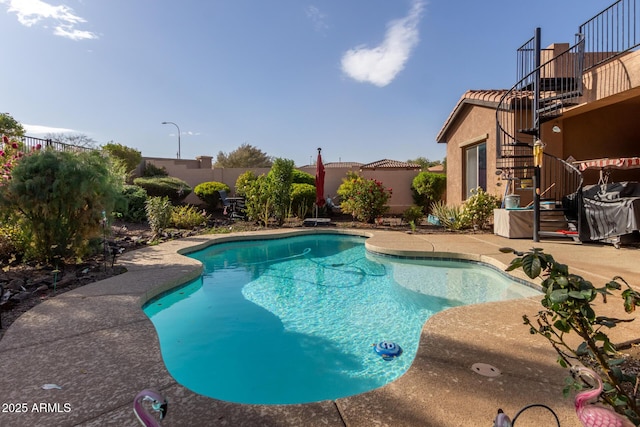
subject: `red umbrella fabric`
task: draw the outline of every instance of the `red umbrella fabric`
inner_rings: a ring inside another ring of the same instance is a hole
[[[315,185],[316,183],[316,206],[321,207],[325,205],[324,190],[325,169],[322,161],[321,152],[321,148],[318,148],[318,152],[316,170]]]

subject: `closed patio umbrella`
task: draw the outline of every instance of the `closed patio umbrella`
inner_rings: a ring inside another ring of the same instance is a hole
[[[318,148],[318,153],[317,160],[315,181],[316,189],[316,219],[318,216],[317,208],[325,205],[324,190],[325,169],[322,161],[321,152],[321,148]]]

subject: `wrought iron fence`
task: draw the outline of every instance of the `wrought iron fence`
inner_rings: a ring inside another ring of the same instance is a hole
[[[625,53],[636,49],[640,44],[640,16],[637,12],[637,0],[619,0],[581,25],[578,32],[585,36],[585,49],[588,53],[585,57],[584,69],[587,70]]]
[[[68,144],[50,139],[43,139],[34,137],[24,136],[20,138],[23,144],[26,151],[30,151],[41,148],[44,149],[52,149],[58,151],[69,151],[73,152],[86,151],[90,151],[95,149],[91,147],[79,146],[71,144]]]

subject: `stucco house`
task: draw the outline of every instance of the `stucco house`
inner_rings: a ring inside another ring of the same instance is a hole
[[[541,29],[536,29],[533,37],[517,49],[518,68],[514,86],[510,89],[490,90],[470,90],[463,94],[436,137],[438,143],[447,144],[447,201],[452,204],[459,204],[469,197],[471,190],[478,187],[501,197],[512,194],[519,194],[521,206],[534,202],[538,224],[534,224],[535,241],[539,230],[540,200],[553,200],[559,204],[566,195],[577,194],[586,185],[598,183],[604,176],[616,181],[640,181],[640,169],[609,167],[612,162],[586,163],[590,160],[637,158],[640,154],[640,58],[640,36],[636,30],[640,25],[639,15],[635,12],[638,0],[617,1],[578,27],[575,43],[557,43],[541,49]],[[588,165],[602,167],[583,170]],[[539,157],[533,157],[537,149]]]

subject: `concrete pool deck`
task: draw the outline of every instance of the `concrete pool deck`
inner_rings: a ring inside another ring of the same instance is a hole
[[[142,389],[155,388],[170,400],[165,426],[490,426],[499,407],[512,417],[523,406],[534,403],[553,407],[563,427],[579,427],[572,401],[561,396],[567,372],[556,363],[556,354],[542,337],[530,335],[522,320],[522,314],[534,315],[541,307],[537,298],[467,306],[446,310],[430,318],[423,327],[418,354],[409,371],[396,381],[371,392],[337,400],[300,405],[239,405],[200,396],[177,384],[164,367],[155,330],[140,306],[154,295],[200,275],[200,263],[177,253],[187,248],[207,246],[211,241],[300,233],[349,232],[344,230],[314,228],[297,231],[273,231],[187,238],[126,253],[117,261],[128,269],[127,273],[79,288],[42,303],[17,319],[0,341],[0,426],[139,426],[131,408],[134,396]],[[592,281],[598,288],[618,274],[634,286],[640,285],[640,249],[576,244],[569,240],[534,242],[527,240],[511,240],[488,234],[409,234],[395,231],[353,230],[370,237],[366,244],[370,250],[398,255],[460,257],[486,262],[504,270],[514,256],[497,250],[505,245],[522,251],[538,246],[570,266],[570,271]],[[517,426],[557,425],[551,415],[542,409],[530,409],[518,419]],[[616,343],[640,338],[640,323],[632,322],[606,332]],[[597,311],[627,319],[620,299],[611,298],[608,304]],[[498,377],[481,376],[470,368],[475,363],[489,364],[502,372]],[[43,384],[57,384],[63,388],[44,390]],[[17,414],[23,403],[26,410]]]

